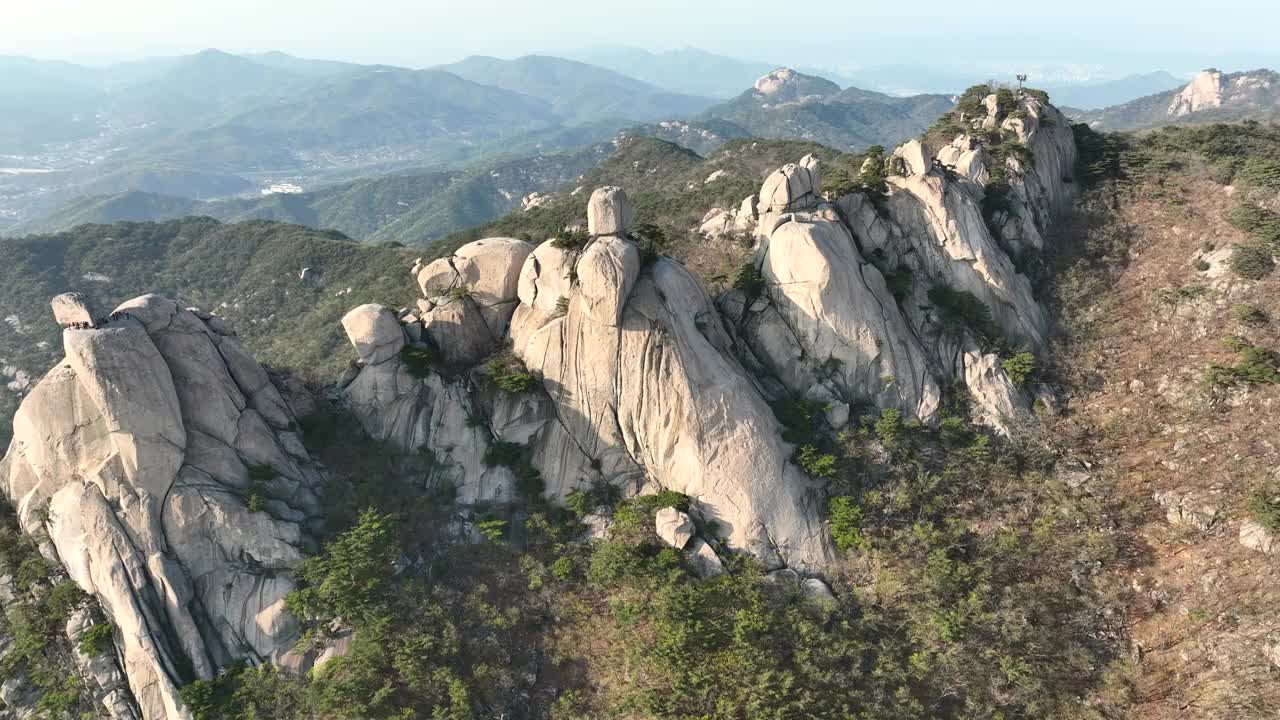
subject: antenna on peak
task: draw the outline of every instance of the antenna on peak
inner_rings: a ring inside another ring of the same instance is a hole
[[[1018,95],[1021,96],[1024,90],[1023,86],[1027,79],[1028,79],[1028,75],[1024,73],[1021,73],[1016,75],[1018,82]]]

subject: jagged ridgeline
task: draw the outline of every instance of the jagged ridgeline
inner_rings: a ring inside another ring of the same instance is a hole
[[[851,678],[872,677],[864,656],[894,633],[805,618],[841,607],[826,581],[857,538],[857,509],[830,498],[834,461],[822,438],[855,436],[870,414],[887,448],[909,427],[935,427],[962,407],[991,433],[1005,434],[1051,394],[1026,381],[1048,338],[1047,317],[1019,263],[1044,248],[1047,228],[1072,206],[1076,149],[1067,120],[1041,96],[975,88],[925,139],[869,153],[856,171],[829,172],[811,154],[770,174],[756,193],[708,224],[746,238],[742,265],[715,295],[683,264],[665,255],[663,233],[637,216],[623,188],[603,187],[581,196],[587,222],[537,244],[510,237],[482,238],[409,270],[419,296],[412,308],[367,301],[346,313],[340,323],[357,355],[323,400],[352,414],[374,455],[413,459],[397,523],[439,543],[401,552],[387,539],[392,519],[372,511],[335,539],[333,502],[356,503],[352,479],[315,445],[356,442],[352,434],[307,432],[316,399],[250,357],[225,319],[154,294],[129,299],[101,318],[82,294],[59,295],[52,303],[65,357],[25,395],[0,477],[18,524],[53,570],[93,599],[87,606],[114,627],[100,670],[80,667],[85,712],[114,718],[495,716],[516,708],[573,708],[589,702],[555,661],[526,656],[548,639],[520,642],[530,592],[583,574],[605,587],[634,589],[600,604],[609,608],[684,595],[689,618],[700,612],[691,592],[719,593],[717,603],[766,602],[749,577],[798,597],[787,620],[818,634],[848,632],[867,643],[830,662]],[[470,544],[505,539],[550,553],[545,566],[531,554],[524,588],[495,588],[496,576],[459,589],[476,567],[458,560]],[[852,684],[830,711],[839,717],[899,705],[923,718],[964,712],[960,699],[926,707],[905,675],[897,698],[890,686]],[[680,713],[687,683],[666,695],[651,677],[624,679],[605,673],[590,679],[603,698],[612,687],[650,714]],[[353,690],[377,662],[389,662],[377,693]],[[654,573],[647,592],[622,583],[643,568]],[[274,710],[244,709],[270,683]],[[409,487],[432,498],[433,514],[418,515]],[[583,535],[602,541],[584,565],[577,564]],[[1054,702],[1019,684],[1019,703]],[[311,301],[350,300],[331,284]],[[622,542],[634,532],[654,542],[644,552]],[[672,669],[687,667],[678,650],[686,635],[665,656]],[[813,694],[795,698],[797,711],[824,703]],[[765,702],[744,690],[727,703]],[[728,634],[739,641],[759,632],[745,626]],[[989,454],[985,439],[969,457],[975,463]],[[39,594],[51,583],[41,578],[23,589]],[[667,626],[639,624],[638,638]],[[512,594],[527,605],[501,611]]]

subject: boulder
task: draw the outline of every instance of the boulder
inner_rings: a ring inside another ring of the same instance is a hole
[[[525,260],[519,278],[517,295],[521,304],[543,312],[555,312],[561,298],[567,298],[572,294],[574,269],[577,259],[577,252],[557,247],[554,240],[548,240],[537,247]]]
[[[640,271],[640,254],[635,244],[618,237],[606,236],[598,239],[588,247],[577,264],[577,275],[584,313],[594,321],[607,326],[616,326],[620,324],[623,310]]]
[[[405,344],[405,336],[398,320],[392,311],[378,304],[365,304],[350,310],[342,319],[342,325],[349,339],[363,362],[370,365],[382,363],[399,355]]]
[[[724,567],[722,562],[711,546],[700,538],[694,538],[692,543],[686,549],[696,575],[705,579],[724,573]]]
[[[497,237],[478,240],[463,246],[448,257],[438,259],[421,268],[415,275],[423,296],[435,304],[437,298],[466,296],[479,308],[490,333],[499,337],[505,334],[507,325],[516,306],[521,272],[526,260],[535,249],[531,244],[518,239]]]
[[[1214,491],[1210,491],[1180,489],[1169,491],[1154,492],[1153,500],[1166,511],[1166,519],[1171,525],[1191,527],[1204,532],[1208,531],[1216,525],[1223,509],[1223,503],[1220,494]]]
[[[483,309],[468,296],[445,301],[423,316],[423,334],[430,342],[431,347],[437,349],[444,364],[461,368],[470,367],[489,355],[498,347],[499,339],[491,330],[486,320]]]
[[[1241,523],[1238,536],[1240,544],[1250,549],[1269,555],[1280,550],[1280,542],[1275,535],[1260,524],[1252,520],[1246,520]]]
[[[696,528],[689,515],[674,508],[667,507],[658,510],[655,516],[655,531],[659,538],[669,546],[679,549],[683,549],[694,535]]]
[[[55,321],[63,327],[82,326],[92,327],[96,321],[88,297],[78,292],[67,292],[55,296],[50,300]]]
[[[837,599],[829,586],[822,580],[818,578],[807,578],[801,582],[800,587],[805,598],[811,601],[824,606],[833,606],[837,603]]]
[[[909,175],[923,175],[931,169],[932,159],[920,140],[914,139],[894,149],[894,155],[902,159],[906,166]]]
[[[588,233],[594,236],[610,235],[624,236],[631,230],[633,222],[633,210],[625,192],[621,188],[610,186],[599,188],[592,193],[587,207]]]
[[[817,160],[810,155],[797,164],[787,164],[766,178],[759,194],[758,207],[759,213],[784,213],[811,208],[820,201],[820,177]]]

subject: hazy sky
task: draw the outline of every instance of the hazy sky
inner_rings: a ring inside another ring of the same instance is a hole
[[[534,51],[563,52],[598,44],[627,44],[659,49],[692,46],[751,59],[834,67],[901,61],[925,65],[986,61],[1131,64],[1137,68],[1181,70],[1214,64],[1237,70],[1233,63],[1280,55],[1280,3],[1275,0],[1163,0],[1029,0],[876,0],[808,0],[799,3],[729,0],[0,0],[0,53],[100,62],[216,47],[233,51],[282,50],[304,56],[424,66],[478,53],[510,57]]]

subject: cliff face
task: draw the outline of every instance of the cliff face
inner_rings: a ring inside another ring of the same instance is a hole
[[[768,570],[820,575],[833,557],[823,518],[824,482],[803,472],[770,404],[804,400],[823,411],[819,422],[834,432],[849,424],[858,405],[896,410],[928,424],[938,420],[946,388],[964,387],[979,419],[1000,431],[1031,407],[1032,396],[1007,377],[995,348],[1041,352],[1047,343],[1047,319],[1013,254],[1043,248],[1046,227],[1072,204],[1075,150],[1069,125],[1057,110],[1029,96],[1010,108],[992,95],[981,113],[958,119],[966,130],[937,148],[915,140],[880,161],[889,172],[874,189],[824,194],[822,168],[812,155],[776,171],[735,213],[734,225],[755,232],[754,254],[739,286],[714,298],[682,264],[654,252],[621,188],[598,188],[589,199],[587,241],[487,238],[411,270],[422,295],[415,307],[396,311],[374,304],[354,308],[341,322],[358,356],[333,390],[373,439],[430,457],[428,482],[456,489],[460,536],[467,537],[472,508],[519,503],[521,494],[540,490],[556,501],[606,483],[626,496],[672,489],[691,497],[685,545],[707,574],[720,568],[716,553],[751,552]],[[15,438],[0,468],[1,486],[30,534],[48,536],[41,550],[98,600],[116,628],[117,657],[130,689],[116,717],[188,718],[176,691],[240,659],[306,668],[308,658],[286,657],[297,630],[282,601],[294,585],[290,574],[314,547],[325,480],[302,446],[294,412],[268,376],[218,318],[144,295],[97,321],[74,296],[56,300],[67,357],[30,393],[15,419]],[[995,138],[1024,152],[996,152]]]
[[[187,718],[176,691],[188,681],[207,678],[236,658],[258,662],[282,659],[295,637],[294,623],[283,609],[283,598],[294,586],[288,574],[312,548],[308,530],[318,515],[322,478],[300,443],[293,413],[264,371],[215,317],[201,316],[159,296],[145,296],[121,305],[108,321],[78,322],[64,331],[65,360],[49,372],[24,401],[14,421],[14,439],[0,467],[0,481],[26,532],[47,538],[40,551],[59,563],[82,589],[97,598],[114,625],[117,649],[139,717]]]

